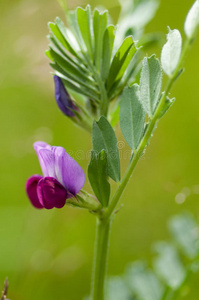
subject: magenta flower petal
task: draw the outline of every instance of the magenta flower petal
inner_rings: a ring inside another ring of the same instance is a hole
[[[33,175],[27,180],[26,185],[26,192],[30,201],[34,207],[40,209],[44,208],[45,207],[41,204],[37,195],[37,186],[39,181],[41,180],[42,176],[38,175]]]
[[[65,188],[54,178],[50,177],[43,177],[39,182],[37,186],[37,193],[39,201],[41,202],[46,209],[51,209],[55,207],[58,208],[62,208],[65,204],[67,196],[67,192]]]

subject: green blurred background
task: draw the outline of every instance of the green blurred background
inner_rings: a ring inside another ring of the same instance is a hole
[[[1,169],[0,178],[0,282],[3,286],[4,277],[9,276],[10,286],[9,298],[17,300],[42,300],[63,299],[78,300],[89,293],[95,230],[95,218],[86,212],[66,207],[62,210],[38,211],[31,206],[25,194],[24,187],[26,180],[30,175],[41,172],[37,158],[32,148],[32,143],[37,140],[44,140],[52,144],[64,146],[82,166],[86,172],[88,161],[88,151],[91,147],[90,137],[86,132],[82,132],[60,113],[54,101],[52,76],[44,52],[48,44],[46,37],[48,33],[47,22],[54,20],[56,16],[65,17],[56,0],[8,0],[0,2],[0,15],[1,19],[0,34],[1,38],[0,53],[0,122],[1,134],[0,165]],[[199,77],[198,71],[199,67],[199,37],[188,55],[186,62],[186,71],[178,81],[171,92],[177,99],[176,103],[160,123],[148,148],[146,154],[140,162],[128,187],[123,195],[124,205],[114,222],[112,230],[108,274],[113,275],[122,273],[128,262],[142,258],[150,260],[151,246],[154,241],[168,238],[166,226],[169,216],[187,209],[199,216]],[[167,32],[167,24],[173,29],[178,28],[182,33],[185,16],[193,1],[177,0],[161,0],[160,7],[155,17],[146,28],[146,32]],[[69,3],[70,7],[89,3],[93,6],[107,4],[113,18],[116,22],[120,10],[118,2],[114,0],[108,2],[95,0],[89,2],[80,0]],[[196,299],[199,295],[195,286],[199,279],[199,275],[192,280],[192,291],[187,299]],[[87,180],[85,189],[91,190]],[[127,161],[123,159],[122,164],[126,165]],[[123,138],[118,131],[119,139]],[[125,148],[120,150],[129,151]]]

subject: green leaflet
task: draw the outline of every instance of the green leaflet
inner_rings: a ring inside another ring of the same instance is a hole
[[[128,286],[127,287],[126,281],[123,277],[115,276],[113,277],[111,277],[108,281],[107,288],[109,297],[107,298],[110,300],[132,300],[131,293]]]
[[[142,104],[145,111],[149,116],[150,118],[152,117],[155,110],[158,102],[161,89],[162,81],[162,74],[160,65],[159,60],[155,58],[155,55],[153,55],[149,58],[145,57],[143,61],[143,65],[141,73],[140,82],[140,101]]]
[[[101,61],[102,50],[103,40],[104,33],[107,26],[107,24],[108,12],[106,11],[102,13],[101,13],[96,9],[95,9],[93,17],[93,24],[94,42],[94,62],[96,67],[98,71],[100,71]]]
[[[71,61],[64,57],[56,51],[50,46],[50,53],[56,63],[68,73],[70,73],[77,77],[79,77],[83,79],[87,80],[88,75],[86,74],[80,69]]]
[[[102,205],[103,207],[107,207],[109,202],[110,192],[110,185],[107,178],[108,177],[107,172],[107,155],[105,150],[101,150],[101,151],[102,152],[98,153],[93,150],[92,149],[91,155],[91,159],[90,163],[88,167],[88,177],[92,188],[98,200]]]
[[[143,134],[144,129],[145,117],[145,113],[141,104],[139,100],[139,87],[136,83],[133,86],[125,88],[123,93],[121,97],[120,112],[120,126],[124,137],[129,146],[134,150],[138,147],[140,141]]]
[[[128,286],[131,290],[132,294],[135,295],[136,299],[143,300],[158,300],[162,299],[163,292],[163,288],[162,284],[158,278],[156,276],[152,270],[148,269],[144,263],[140,261],[131,264],[127,269],[125,278],[126,278],[128,285]]]
[[[110,101],[114,100],[116,98],[122,93],[124,88],[127,84],[130,78],[136,78],[136,75],[137,77],[140,70],[139,62],[140,58],[140,54],[139,50],[141,49],[138,49],[134,55],[125,72],[118,86],[118,82],[115,82],[108,94]]]
[[[77,55],[73,48],[72,48],[70,44],[66,38],[62,33],[63,31],[61,32],[57,25],[58,24],[55,24],[51,22],[49,22],[49,27],[54,36],[58,39],[58,40],[69,52],[75,56]]]
[[[112,54],[115,37],[115,26],[111,25],[107,27],[104,33],[103,40],[102,59],[101,70],[101,74],[102,80],[106,81],[108,76],[110,65]]]
[[[119,153],[117,144],[117,140],[113,129],[107,119],[103,116],[102,116],[98,122],[94,122],[93,125],[92,139],[93,143],[93,148],[97,153],[101,152],[101,150],[105,149],[107,154],[108,168],[108,176],[110,176],[114,181],[119,182],[120,180],[120,164]]]
[[[109,119],[110,123],[113,128],[118,124],[119,120],[120,103],[120,101],[117,101],[114,106],[113,110],[111,111],[109,115]]]
[[[77,21],[81,35],[87,50],[89,56],[93,61],[93,50],[91,32],[91,18],[90,16],[91,14],[89,5],[88,4],[85,10],[80,7],[79,6],[76,10]]]
[[[185,268],[180,260],[178,253],[175,247],[172,245],[168,243],[164,242],[160,242],[155,245],[155,246],[157,253],[158,251],[158,255],[154,260],[154,267],[157,273],[160,277],[166,284],[168,286],[174,290],[178,289],[181,285],[185,278],[186,274]]]
[[[199,241],[198,237],[195,233],[198,227],[198,225],[193,215],[189,213],[182,213],[184,214],[174,216],[170,219],[169,224],[169,228],[172,235],[175,240],[183,252],[185,256],[192,260],[198,257],[199,253]]]
[[[54,62],[53,58],[50,53],[50,50],[45,50],[45,53],[48,58],[53,62]]]
[[[99,92],[94,86],[93,88],[92,82],[88,82],[90,81],[83,79],[82,81],[81,77],[77,77],[63,69],[59,67],[59,65],[55,63],[50,63],[50,65],[53,69],[61,74],[62,74],[62,78],[66,79],[66,80],[68,79],[72,80],[77,83],[81,86],[86,88],[88,91],[89,92],[93,93],[93,92],[97,95],[95,96],[99,96]]]
[[[136,48],[134,44],[133,40],[131,36],[130,36],[125,39],[113,58],[110,68],[108,77],[107,82],[107,90],[109,91],[115,82],[119,83],[131,60],[136,51]]]
[[[93,91],[89,90],[86,88],[77,83],[70,79],[65,77],[62,73],[58,72],[55,72],[56,75],[60,77],[65,85],[70,89],[78,93],[86,96],[93,100],[94,100],[98,103],[100,101],[99,99]]]
[[[181,35],[179,31],[175,29],[171,31],[169,27],[169,32],[167,35],[167,43],[163,46],[161,56],[161,63],[163,71],[169,76],[171,76],[175,70],[179,62],[181,54],[182,46],[182,39]]]
[[[56,51],[56,48],[62,55],[62,56],[66,57],[66,59],[70,61],[72,64],[76,65],[77,69],[79,69],[85,73],[89,74],[89,72],[87,68],[83,65],[82,64],[78,59],[79,58],[72,57],[70,53],[67,53],[67,52],[63,46],[57,39],[54,35],[53,35],[49,37],[50,43],[51,41],[52,45],[48,46]]]

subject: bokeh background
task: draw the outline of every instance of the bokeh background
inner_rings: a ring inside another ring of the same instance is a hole
[[[10,285],[9,298],[17,300],[44,300],[63,299],[78,300],[89,294],[95,230],[95,218],[87,212],[70,208],[38,211],[31,206],[25,194],[24,187],[27,178],[32,174],[41,173],[38,161],[31,144],[37,140],[44,140],[52,144],[64,146],[70,152],[86,171],[88,160],[87,152],[91,147],[90,136],[73,125],[58,109],[55,103],[53,93],[53,81],[44,51],[48,44],[46,37],[48,33],[47,22],[54,20],[56,16],[64,17],[63,11],[55,0],[8,0],[0,2],[0,38],[0,130],[1,134],[0,163],[0,283],[3,287],[4,277],[9,276]],[[160,123],[144,157],[140,162],[128,187],[123,196],[124,206],[116,218],[112,228],[108,273],[113,275],[122,273],[129,262],[142,258],[150,260],[152,242],[168,238],[167,221],[169,217],[184,210],[189,210],[197,217],[199,213],[199,65],[198,55],[199,37],[190,52],[185,63],[186,71],[177,82],[171,94],[176,97],[177,101]],[[159,9],[155,17],[146,28],[146,32],[167,32],[167,24],[173,29],[178,28],[182,33],[185,16],[193,1],[185,0],[161,0]],[[91,5],[104,5],[110,9],[112,17],[116,22],[120,10],[119,3],[115,0],[108,1],[92,0]],[[198,295],[197,288],[199,276],[192,279],[192,291],[187,299],[196,299]],[[86,5],[88,1],[69,1],[69,6]],[[124,146],[121,141],[121,150],[128,151]],[[90,190],[88,180],[84,189]],[[124,157],[121,164],[127,165]],[[118,130],[119,140],[121,136]]]

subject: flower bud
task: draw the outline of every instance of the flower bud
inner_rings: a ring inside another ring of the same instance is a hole
[[[78,125],[83,128],[90,132],[91,133],[93,120],[85,109],[78,104],[74,102],[71,98],[64,85],[60,77],[59,77],[55,75],[54,77],[55,89],[55,97],[57,104],[60,109],[66,116],[70,117],[71,120]]]
[[[54,76],[55,90],[55,97],[57,104],[60,109],[66,116],[71,117],[75,117],[75,115],[74,111],[78,111],[79,110],[78,108],[72,100],[70,96],[65,88],[64,84],[62,82],[61,78],[57,76]]]

